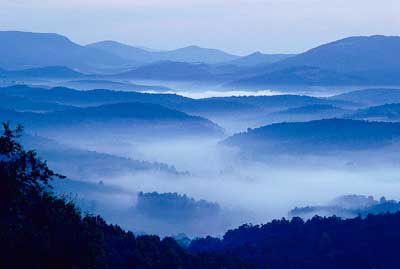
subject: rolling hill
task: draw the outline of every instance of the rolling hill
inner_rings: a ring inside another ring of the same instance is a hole
[[[101,133],[106,137],[112,137],[147,138],[160,138],[174,136],[219,136],[223,135],[223,129],[214,123],[204,118],[189,115],[182,112],[166,108],[157,104],[137,103],[119,103],[83,108],[73,108],[67,110],[43,113],[18,112],[11,110],[0,110],[0,120],[23,124],[28,130],[37,132],[41,135],[52,138],[65,135],[68,133],[74,135],[79,134],[80,137],[99,137]]]
[[[369,107],[365,109],[361,109],[353,113],[346,115],[346,118],[375,121],[399,121],[400,119],[400,104],[398,103],[395,103],[391,104],[387,104],[379,106]]]
[[[59,66],[48,66],[46,67],[31,68],[15,71],[0,70],[0,76],[7,78],[16,78],[20,79],[27,78],[58,79],[62,79],[83,78],[88,76],[84,74],[71,69],[67,67]]]
[[[60,82],[59,81],[58,86],[66,87],[70,87],[76,89],[82,90],[86,90],[105,89],[119,91],[144,91],[165,92],[172,91],[172,89],[162,86],[153,86],[137,84],[126,82],[121,82],[109,80],[93,79],[87,79],[85,80],[75,80]]]
[[[400,123],[372,122],[342,119],[326,119],[306,122],[282,123],[274,124],[254,129],[249,129],[247,132],[234,135],[224,141],[223,144],[240,148],[242,151],[261,156],[265,154],[278,153],[294,154],[299,153],[322,153],[327,154],[337,151],[348,151],[372,149],[390,145],[395,141],[400,139]]]
[[[142,66],[141,66],[133,70],[112,76],[117,78],[132,79],[157,80],[184,81],[206,81],[215,80],[216,78],[212,73],[209,66],[205,64],[197,63],[178,62],[168,61],[160,61]]]
[[[303,86],[306,85],[323,86],[344,85],[363,84],[364,80],[360,77],[353,75],[349,75],[335,71],[309,66],[297,66],[286,68],[273,71],[260,75],[235,81],[226,85],[229,87],[249,87],[253,88],[269,86],[282,85],[290,86],[297,85]]]
[[[400,103],[400,89],[378,88],[368,89],[353,91],[334,96],[329,98],[331,100],[342,100],[362,104],[365,106],[374,106],[387,104],[394,103]]]

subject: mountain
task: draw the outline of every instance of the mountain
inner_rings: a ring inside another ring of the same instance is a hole
[[[172,91],[172,89],[162,86],[153,86],[137,84],[126,82],[121,82],[108,80],[92,79],[87,79],[85,80],[77,80],[67,81],[61,82],[56,85],[64,87],[70,87],[76,89],[83,90],[106,89],[118,91],[144,91],[165,92]]]
[[[139,48],[113,41],[103,41],[87,45],[88,48],[93,48],[107,52],[118,56],[122,58],[131,60],[138,63],[151,63],[161,61],[168,61],[179,62],[196,63],[215,64],[230,61],[239,58],[239,56],[234,55],[215,49],[202,48],[197,46],[190,46],[174,50],[166,51],[151,51]]]
[[[16,71],[12,71],[0,70],[0,74],[2,77],[11,78],[44,78],[42,79],[50,78],[57,79],[57,78],[61,79],[82,78],[86,76],[85,74],[78,72],[67,67],[59,66],[48,66],[46,67],[32,68]]]
[[[115,66],[119,66],[127,64],[127,60],[122,59],[114,55],[103,51],[82,46],[74,43],[66,37],[57,34],[47,33],[38,33],[7,31],[1,31],[0,36],[0,67],[8,69],[22,69],[52,66],[65,66],[74,69],[85,71],[90,71]]]
[[[267,85],[275,86],[276,85],[283,85],[290,86],[297,85],[302,86],[306,85],[323,86],[344,85],[363,84],[364,80],[360,77],[337,72],[332,70],[328,70],[310,66],[294,66],[296,67],[291,67],[269,72],[262,75],[241,79],[228,84],[226,85],[229,87],[248,87],[255,88],[259,87],[263,88]]]
[[[112,76],[117,78],[134,79],[160,80],[185,81],[195,81],[199,80],[206,81],[215,80],[216,78],[211,72],[209,66],[205,64],[197,63],[178,62],[168,61],[162,61],[153,63],[139,67],[130,71]]]
[[[236,81],[231,85],[242,86],[257,86],[272,84],[287,85],[291,85],[299,83],[309,85],[341,85],[345,84],[352,85],[396,85],[400,84],[400,62],[396,60],[400,57],[400,37],[394,36],[357,36],[343,39],[320,46],[273,64],[260,65],[247,71],[247,78]]]
[[[400,89],[378,88],[374,89],[368,89],[353,91],[334,96],[329,98],[331,100],[342,100],[362,104],[365,106],[374,106],[387,104],[394,103],[400,103]]]
[[[71,106],[62,105],[57,103],[44,102],[36,101],[32,101],[26,98],[17,96],[11,96],[0,93],[0,109],[9,109],[19,111],[43,112],[48,112],[64,110],[71,109]]]
[[[249,129],[247,132],[234,135],[225,140],[222,144],[238,147],[243,151],[261,156],[265,154],[278,153],[321,153],[328,154],[335,151],[358,150],[372,149],[390,145],[395,141],[400,139],[400,123],[372,122],[361,121],[342,119],[327,119],[305,122],[281,123],[274,124],[254,129]]]
[[[294,56],[296,55],[294,54],[264,54],[260,52],[256,52],[249,55],[241,57],[227,63],[231,64],[244,67],[249,67],[256,66],[262,64],[270,64],[278,62]]]
[[[334,106],[332,105],[321,104],[317,104],[315,105],[304,106],[300,107],[292,108],[274,113],[277,114],[283,115],[300,114],[309,114],[328,113],[339,113],[337,112],[343,113],[347,111],[349,111]]]
[[[309,105],[300,107],[291,108],[269,114],[268,117],[274,122],[290,122],[307,121],[325,119],[341,117],[347,113],[351,113],[351,110],[344,109],[328,104],[317,104],[313,105]]]
[[[312,105],[331,105],[343,108],[350,108],[359,107],[359,104],[344,100],[332,100],[324,98],[320,98],[302,95],[273,95],[271,96],[239,96],[223,97],[219,97],[205,98],[211,100],[222,100],[240,103],[255,106],[261,109],[266,112],[276,112],[291,108],[302,107]]]
[[[215,49],[203,48],[196,46],[189,46],[187,47],[169,51],[159,52],[160,60],[164,60],[182,62],[198,63],[215,64],[230,61],[239,58],[239,56],[234,55]]]
[[[50,89],[31,87],[24,85],[17,85],[9,87],[0,88],[0,93],[10,96],[14,96],[23,97],[32,101],[39,102],[59,103],[60,104],[76,106],[95,106],[107,104],[130,102],[161,104],[165,106],[173,105],[193,99],[173,94],[151,94],[135,92],[129,92],[106,90],[99,89],[95,90],[82,91],[61,87],[57,87]]]
[[[62,111],[58,111],[46,113],[38,113],[18,112],[10,110],[0,110],[0,121],[9,121],[26,126],[27,130],[37,132],[43,136],[52,138],[79,134],[79,138],[88,137],[99,137],[103,135],[104,139],[109,138],[123,137],[130,138],[164,138],[168,136],[219,136],[223,135],[223,129],[214,123],[204,118],[193,116],[155,104],[141,103],[119,103],[83,108],[74,108]]]
[[[391,104],[387,104],[379,106],[370,107],[365,109],[361,109],[353,113],[346,115],[346,118],[357,119],[365,120],[386,121],[399,121],[400,119],[400,104],[398,103],[395,103]]]
[[[142,64],[143,63],[149,63],[155,61],[157,61],[154,53],[143,49],[131,46],[114,41],[100,41],[102,42],[93,43],[85,46],[87,47],[103,51],[108,53],[116,55],[121,58],[130,60],[134,62]]]
[[[306,52],[287,59],[275,64],[273,68],[285,68],[299,66],[311,66],[343,73],[353,73],[369,71],[373,70],[379,72],[383,72],[389,70],[399,70],[400,64],[397,60],[400,55],[400,37],[396,36],[382,36],[376,35],[374,36],[362,36],[350,37],[329,43],[323,45],[312,49]]]

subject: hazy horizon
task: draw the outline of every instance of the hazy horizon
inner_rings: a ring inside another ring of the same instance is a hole
[[[36,32],[53,32],[68,36],[71,40],[80,44],[85,44],[105,40],[114,40],[130,45],[169,50],[194,45],[209,48],[215,48],[239,55],[243,55],[258,51],[265,53],[300,53],[315,46],[346,37],[351,36],[380,34],[385,35],[400,35],[399,25],[400,19],[396,12],[400,7],[400,2],[391,0],[380,2],[355,0],[350,2],[342,0],[328,2],[317,0],[296,1],[292,0],[277,1],[269,0],[265,1],[257,0],[245,1],[241,0],[229,1],[190,1],[174,0],[167,3],[157,0],[142,2],[138,1],[116,0],[111,3],[103,0],[98,1],[90,0],[83,3],[76,0],[41,1],[35,0],[5,0],[0,11],[0,30],[14,30]]]

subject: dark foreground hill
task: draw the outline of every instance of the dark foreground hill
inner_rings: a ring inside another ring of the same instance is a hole
[[[383,268],[398,268],[400,264],[397,245],[400,238],[400,213],[361,217],[345,220],[335,217],[327,218],[315,217],[305,222],[299,218],[276,220],[263,225],[245,225],[227,232],[222,239],[209,237],[192,241],[188,249],[183,249],[177,242],[170,238],[161,239],[157,236],[137,236],[116,226],[109,225],[99,216],[83,216],[71,201],[58,198],[50,193],[49,182],[63,180],[31,151],[26,151],[13,140],[19,135],[6,125],[4,133],[0,138],[0,219],[0,244],[2,248],[0,255],[0,268],[59,268],[63,269],[98,268],[102,269],[111,268],[119,269],[128,268],[158,269],[165,268],[205,268],[216,269],[273,268],[326,269]]]
[[[47,167],[46,163],[39,160],[35,153],[30,151],[25,151],[13,140],[17,134],[11,131],[6,124],[4,135],[0,137],[0,174],[2,179],[0,183],[0,243],[2,251],[0,253],[0,268],[51,268],[70,269],[105,268],[235,268],[243,268],[241,261],[217,255],[200,255],[190,254],[170,238],[161,239],[157,236],[136,236],[132,233],[123,230],[117,226],[109,225],[99,216],[83,216],[72,202],[53,196],[49,191],[49,181],[62,178]]]
[[[317,216],[305,222],[300,218],[276,220],[263,225],[245,225],[227,232],[222,239],[208,237],[192,241],[190,247],[191,253],[206,254],[216,253],[238,257],[257,268],[265,268],[332,269],[341,268],[345,269],[378,268],[398,268],[400,264],[398,257],[397,242],[400,238],[398,227],[400,223],[400,213],[393,214],[370,215],[364,219],[360,217],[352,219],[344,220],[336,217],[324,218]]]

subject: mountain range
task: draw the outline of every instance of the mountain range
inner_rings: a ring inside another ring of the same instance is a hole
[[[94,49],[79,45],[73,42],[66,37],[57,34],[41,33],[36,33],[9,31],[4,31],[0,33],[0,63],[0,67],[7,69],[25,69],[37,67],[58,66],[64,66],[80,70],[94,70],[114,66],[127,64],[126,60],[112,54],[99,50]]]
[[[118,56],[122,58],[142,63],[148,63],[162,61],[170,61],[194,63],[200,63],[213,64],[231,61],[241,57],[215,49],[202,48],[198,46],[190,46],[174,50],[166,51],[151,51],[131,46],[113,41],[103,41],[87,45],[86,47],[98,49]]]
[[[247,78],[238,80],[230,84],[232,86],[243,86],[241,87],[273,85],[277,84],[318,85],[388,85],[400,83],[400,64],[398,60],[400,51],[400,37],[394,36],[359,36],[357,37],[350,37],[322,45],[297,55],[272,64],[257,66],[248,71]]]
[[[54,34],[2,31],[0,35],[0,69],[0,76],[31,77],[65,77],[81,77],[81,73],[93,73],[102,74],[101,79],[106,79],[106,74],[111,74],[114,79],[128,79],[184,81],[208,81],[232,88],[262,88],[269,85],[300,85],[323,86],[348,85],[400,85],[400,65],[398,61],[400,48],[400,36],[358,36],[346,38],[325,44],[296,55],[288,54],[265,54],[258,52],[242,57],[219,50],[193,46],[167,51],[154,51],[131,46],[114,41],[103,41],[84,46],[74,43],[66,37]],[[12,73],[16,70],[24,70],[24,73]],[[50,70],[36,69],[33,68],[51,68]]]

